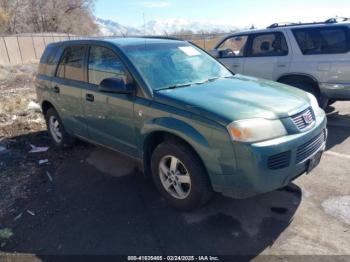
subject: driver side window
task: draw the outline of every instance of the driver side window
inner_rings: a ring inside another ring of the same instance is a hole
[[[88,75],[89,83],[99,85],[101,81],[107,78],[113,77],[122,78],[127,83],[127,75],[126,70],[121,62],[113,51],[107,48],[100,46],[92,46],[90,50],[88,68]]]
[[[244,55],[245,48],[247,43],[248,36],[234,36],[227,39],[220,45],[218,49],[221,53],[221,57],[225,58],[226,57],[243,57]]]

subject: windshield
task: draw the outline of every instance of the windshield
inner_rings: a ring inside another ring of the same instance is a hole
[[[198,48],[183,42],[179,42],[177,43],[155,43],[130,46],[124,48],[128,57],[133,63],[149,86],[154,90],[179,87],[197,83],[201,83],[219,78],[231,77],[232,73],[210,56]]]

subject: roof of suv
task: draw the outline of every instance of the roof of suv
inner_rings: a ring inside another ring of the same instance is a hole
[[[71,40],[64,41],[53,43],[58,45],[67,44],[78,44],[98,42],[107,42],[122,47],[135,45],[144,44],[144,43],[149,44],[166,43],[181,42],[185,42],[182,40],[173,38],[151,37],[129,37],[125,38],[119,37],[115,37],[111,38],[110,37],[106,38],[93,38],[89,39]]]
[[[286,29],[297,28],[302,28],[323,27],[329,27],[342,25],[349,26],[350,28],[350,23],[349,21],[346,21],[342,22],[325,22],[305,23],[288,23],[280,25],[277,23],[263,29],[253,29],[244,31],[240,31],[232,34],[230,35],[246,34],[261,33],[265,32],[278,31]]]

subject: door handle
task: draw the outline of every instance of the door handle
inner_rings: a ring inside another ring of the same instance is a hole
[[[234,64],[233,67],[236,68],[240,67],[240,65],[238,64]]]
[[[86,101],[93,102],[94,100],[94,95],[90,94],[86,94]]]
[[[54,86],[53,90],[54,90],[55,93],[60,93],[60,88],[58,86]]]
[[[278,64],[277,66],[278,68],[282,68],[286,67],[286,64]]]

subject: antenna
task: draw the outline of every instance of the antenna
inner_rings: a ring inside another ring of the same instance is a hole
[[[144,36],[146,36],[146,23],[145,14],[143,11],[143,15],[144,29]],[[144,46],[146,50],[146,43],[147,45],[146,41],[146,37],[144,40]]]

